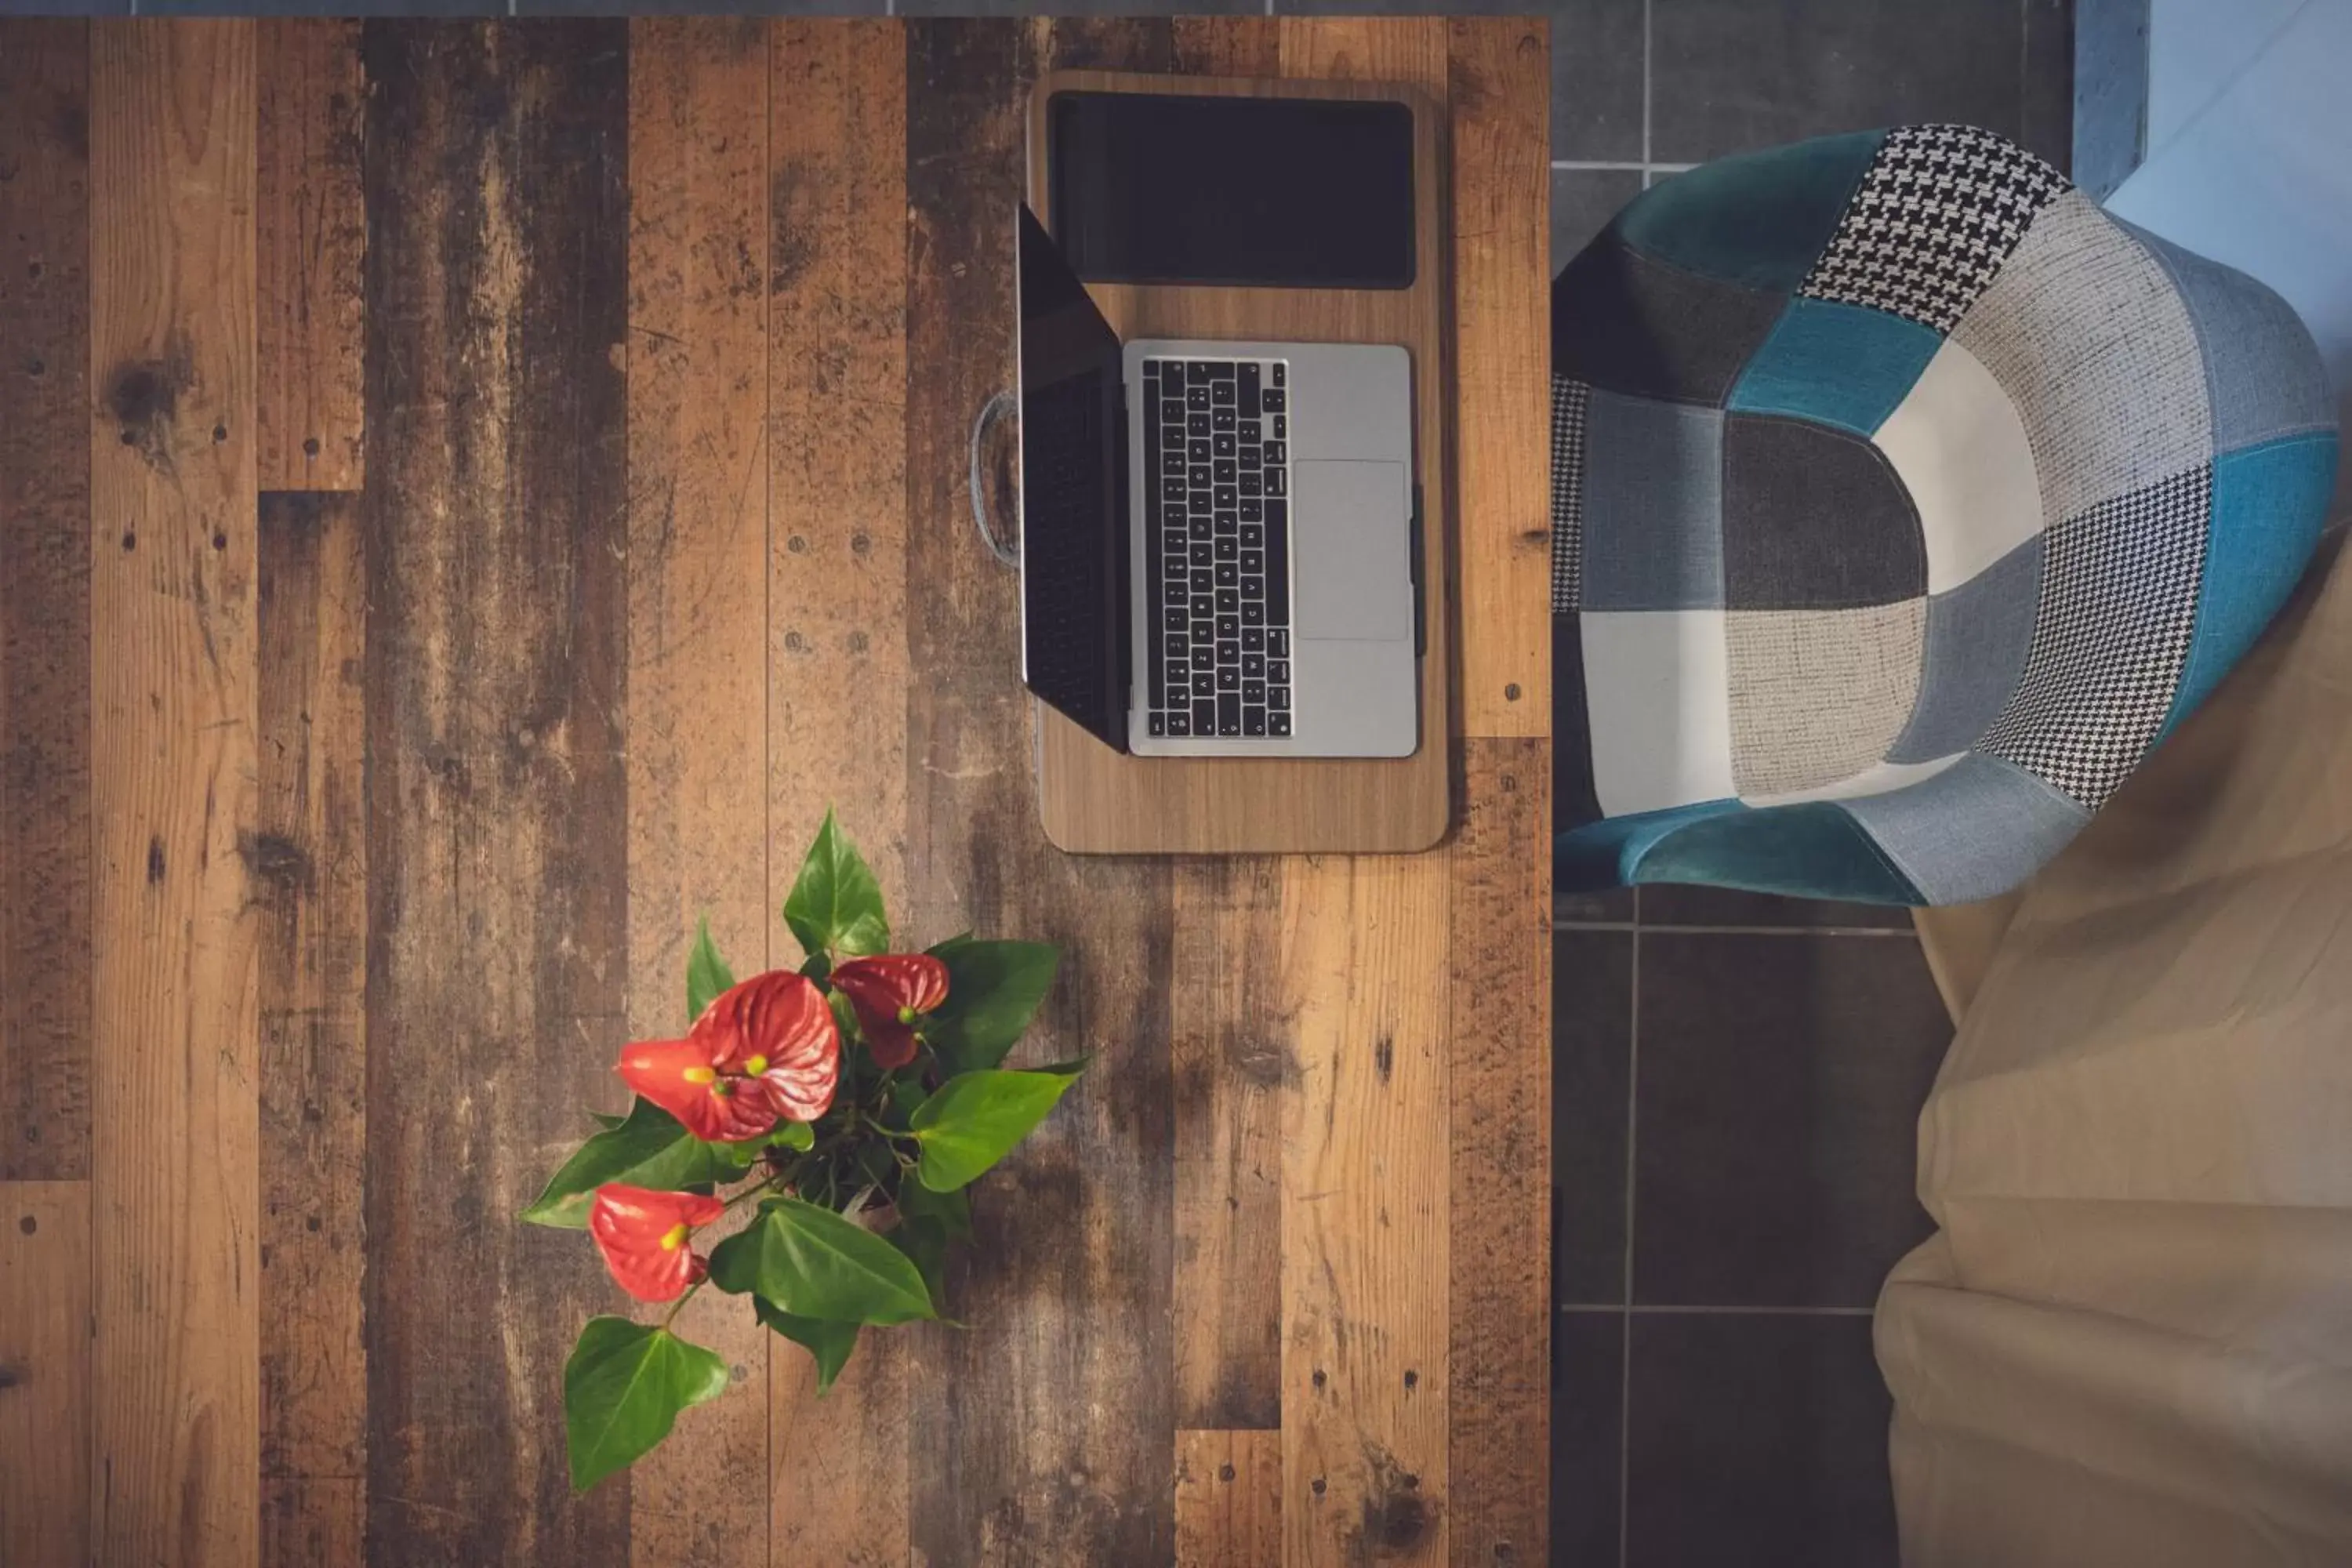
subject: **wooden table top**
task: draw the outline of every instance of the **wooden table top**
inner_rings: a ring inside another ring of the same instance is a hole
[[[442,24],[293,20],[0,22],[0,1537],[11,1563],[619,1565],[1540,1563],[1546,1561],[1549,1294],[1546,30],[1520,19],[1245,19],[1071,23],[663,19]],[[1457,826],[1430,855],[1199,860],[1063,857],[1037,826],[1012,576],[980,549],[965,504],[965,432],[1013,368],[1013,224],[1027,83],[1068,67],[1411,81],[1449,105],[1456,411]],[[701,1296],[679,1328],[730,1357],[740,1383],[632,1473],[576,1500],[564,1486],[559,1373],[580,1321],[619,1302],[583,1238],[513,1222],[593,1106],[617,1107],[620,1043],[674,1026],[685,938],[704,910],[741,966],[790,960],[774,912],[828,801],[873,856],[902,931],[1048,937],[1070,954],[1027,1053],[1098,1058],[1060,1111],[982,1191],[980,1249],[950,1286],[965,1322],[872,1334],[821,1405],[804,1357]]]

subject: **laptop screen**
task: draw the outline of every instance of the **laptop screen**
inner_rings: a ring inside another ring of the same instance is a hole
[[[1120,344],[1048,236],[1024,205],[1021,209],[1019,243],[1022,562],[1024,680],[1037,696],[1118,750],[1126,749],[1130,652],[1127,548],[1129,529]]]

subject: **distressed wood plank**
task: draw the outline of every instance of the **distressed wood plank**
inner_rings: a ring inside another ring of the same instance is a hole
[[[259,481],[265,489],[357,489],[364,477],[362,282],[366,237],[361,168],[365,89],[359,52],[362,24],[354,18],[268,17],[257,22],[260,72],[258,118]]]
[[[1031,50],[1038,70],[1096,68],[1167,73],[1175,69],[1174,22],[1168,17],[1040,16],[1031,19]]]
[[[1285,1099],[1298,1079],[1279,969],[1283,879],[1280,863],[1270,858],[1183,861],[1176,871],[1172,1056],[1175,1152],[1174,1186],[1173,1372],[1176,1420],[1186,1428],[1273,1428],[1281,1423],[1281,1129]]]
[[[94,835],[92,1103],[107,1108],[93,1122],[93,1458],[99,1471],[91,1551],[100,1563],[248,1563],[257,1553],[258,1474],[257,981],[253,885],[239,846],[253,830],[256,719],[254,353],[255,52],[250,22],[94,23],[90,43],[91,339],[97,393],[91,426],[92,817]]]
[[[1184,73],[1224,77],[1274,77],[1280,71],[1280,24],[1273,16],[1176,16],[1171,21],[1174,68]]]
[[[88,1182],[0,1182],[0,1538],[12,1562],[36,1568],[89,1562],[91,1489],[89,1383],[91,1261],[90,1193]]]
[[[773,504],[767,618],[769,908],[781,907],[827,804],[835,804],[879,878],[894,918],[905,924],[907,563],[903,400],[906,393],[906,37],[898,22],[786,19],[772,24],[768,226],[763,237],[771,315],[770,480]],[[778,1343],[770,1353],[770,1551],[772,1563],[904,1563],[908,1559],[908,1331],[867,1331],[844,1375],[819,1402],[813,1363],[800,1347]],[[800,957],[780,931],[772,954],[780,964]],[[845,411],[856,421],[856,438],[841,439]]]
[[[1436,1565],[1449,1561],[1447,1463],[1449,1271],[1446,1035],[1449,1013],[1447,860],[1444,855],[1286,861],[1284,956],[1297,1017],[1297,1088],[1286,1109],[1282,1204],[1284,1563],[1297,1568],[1380,1561]]]
[[[76,20],[0,22],[0,1180],[59,1181],[89,1175],[90,711],[88,182],[88,24]]]
[[[685,1028],[684,963],[698,918],[745,978],[767,966],[772,921],[765,865],[765,624],[768,526],[765,245],[769,67],[766,25],[754,18],[645,17],[630,23],[628,442],[629,547],[628,729],[629,1037],[673,1037]],[[644,1568],[763,1568],[769,1557],[765,1521],[743,1511],[744,1487],[768,1466],[767,1337],[744,1300],[704,1290],[680,1312],[678,1332],[726,1357],[737,1384],[632,1469],[631,1555]],[[627,1098],[616,1082],[605,1097],[617,1109]]]
[[[1172,1556],[1173,1434],[1169,1378],[1171,869],[1164,862],[1063,858],[1045,843],[1034,812],[1028,701],[1017,683],[1015,582],[973,539],[965,492],[966,436],[982,402],[1013,381],[1012,209],[1022,189],[1022,89],[1034,68],[1024,36],[1003,26],[925,20],[908,25],[908,380],[907,399],[910,701],[908,873],[914,934],[926,941],[965,928],[1063,942],[1066,968],[1022,1057],[1036,1061],[1097,1052],[1087,1077],[978,1194],[979,1250],[950,1271],[950,1306],[972,1328],[919,1331],[911,1382],[930,1404],[914,1429],[910,1485],[915,1553],[927,1564],[1155,1564]]]
[[[359,1173],[364,1168],[366,893],[363,682],[365,595],[359,498],[346,494],[270,492],[260,498],[258,546],[258,795],[256,832],[243,847],[259,914],[262,1471],[267,1493],[263,1563],[294,1568],[352,1558],[311,1553],[311,1543],[356,1548],[359,1491],[365,1471],[366,1387],[360,1310],[366,1242]]]
[[[1549,1563],[1551,1127],[1549,739],[1472,739],[1465,742],[1464,824],[1448,850],[1452,882],[1448,1088],[1452,1100],[1449,1247],[1454,1260],[1449,1305],[1452,1550],[1455,1568]]]
[[[369,916],[367,1184],[368,1543],[387,1563],[624,1564],[629,1558],[630,1483],[619,1477],[576,1499],[568,1487],[560,1402],[562,1364],[585,1318],[624,1305],[581,1235],[518,1226],[513,1217],[583,1132],[582,1107],[607,1102],[613,1064],[626,1036],[626,777],[622,749],[627,658],[625,22],[451,26],[372,21],[364,28],[372,239],[367,261]]]
[[[1465,736],[1538,736],[1549,728],[1549,23],[1538,17],[1464,17],[1449,20],[1454,326],[1454,449],[1458,507],[1457,591],[1461,615],[1460,723]]]
[[[1281,1522],[1282,1452],[1279,1433],[1263,1430],[1180,1430],[1177,1434],[1177,1465],[1175,1481],[1175,1562],[1178,1568],[1272,1568],[1282,1562]]]

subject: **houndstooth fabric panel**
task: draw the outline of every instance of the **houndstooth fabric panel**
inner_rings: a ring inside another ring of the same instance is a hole
[[[1576,612],[1580,605],[1582,543],[1582,502],[1585,433],[1591,388],[1587,384],[1557,374],[1552,377],[1552,433],[1551,474],[1552,553],[1551,563],[1552,609],[1555,614]]]
[[[1802,295],[1876,309],[1948,333],[1992,279],[2040,209],[2070,187],[2065,178],[2043,161],[1996,134],[1967,126],[1936,125],[1895,129],[1887,134],[1825,250],[1800,287]]]
[[[2118,788],[2151,743],[2171,702],[2190,642],[2210,521],[2212,465],[2205,464],[2099,505],[2046,532],[2045,563],[2031,648],[2018,689],[1978,748],[2024,768],[2093,811]]]

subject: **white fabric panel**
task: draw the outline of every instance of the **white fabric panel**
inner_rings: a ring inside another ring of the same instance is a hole
[[[1958,752],[1920,763],[1880,763],[1829,785],[1780,794],[1743,796],[1745,803],[1757,808],[1814,801],[1843,800],[1890,792],[1933,777],[1958,763],[1967,752]]]
[[[1603,813],[1612,816],[1733,797],[1732,745],[1726,616],[1720,609],[1664,612],[1585,612],[1580,618],[1596,794]]]
[[[1979,360],[1957,342],[1948,340],[1874,439],[1908,490],[1919,514],[1927,552],[1929,594],[1945,593],[1968,581],[2042,531],[2042,503],[2031,443],[2013,401]]]

